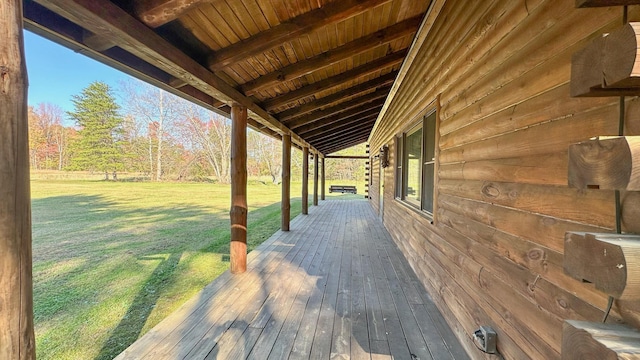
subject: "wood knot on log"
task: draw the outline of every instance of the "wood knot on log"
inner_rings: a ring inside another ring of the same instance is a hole
[[[487,197],[492,198],[497,198],[500,194],[500,190],[492,183],[487,183],[489,184],[485,184],[482,188],[482,194]]]
[[[544,251],[540,249],[536,248],[535,248],[528,251],[527,256],[529,259],[535,261],[540,260],[542,259],[544,255]]]

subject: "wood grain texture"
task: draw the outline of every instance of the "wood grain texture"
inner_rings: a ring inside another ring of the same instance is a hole
[[[640,190],[640,136],[628,136],[626,137],[603,137],[571,145],[569,148],[568,185],[580,189],[593,188],[615,190]]]
[[[282,136],[282,191],[281,198],[281,231],[289,231],[290,225],[290,202],[291,194],[290,196],[291,162],[291,137],[288,133]]]
[[[303,158],[302,161],[302,211],[301,209],[302,214],[308,214],[308,191],[309,169],[309,163],[308,165],[309,157],[309,148],[304,147],[302,153]]]
[[[638,264],[640,255],[640,235],[627,235],[604,233],[588,233],[570,232],[565,235],[564,268],[566,273],[579,281],[587,281],[594,284],[596,288],[617,299],[634,300],[640,298],[640,276]]]
[[[247,256],[247,216],[248,212],[247,201],[247,145],[246,141],[247,123],[247,108],[234,103],[231,113],[232,128],[231,135],[231,160],[230,170],[231,178],[231,202],[230,219],[231,223],[230,266],[230,271],[235,274],[246,272]]]
[[[568,320],[563,325],[562,360],[631,359],[636,359],[640,358],[640,334],[637,330],[623,325],[605,324],[590,322]]]
[[[626,5],[635,5],[640,4],[640,1],[636,0],[576,0],[574,5],[578,8],[599,7],[621,6]]]
[[[22,24],[22,1],[13,0],[0,2],[0,199],[0,297],[0,359],[35,359],[35,342],[33,318],[31,228],[31,214],[27,111],[27,90],[28,86]]]

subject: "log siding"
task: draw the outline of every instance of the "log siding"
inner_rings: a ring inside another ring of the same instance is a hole
[[[491,325],[498,333],[498,349],[506,359],[560,359],[564,319],[600,321],[607,304],[607,296],[590,285],[574,280],[563,272],[564,232],[613,232],[615,228],[614,192],[609,190],[580,190],[567,187],[568,146],[595,136],[616,135],[618,126],[618,98],[570,98],[571,55],[594,39],[621,26],[622,8],[575,9],[572,1],[541,0],[522,2],[498,0],[464,4],[448,0],[428,13],[417,38],[422,40],[408,54],[415,57],[411,66],[403,67],[403,82],[396,83],[369,140],[372,150],[388,144],[390,154],[396,154],[394,137],[428,109],[433,99],[439,97],[439,136],[437,149],[436,210],[437,221],[433,223],[395,198],[396,160],[392,155],[390,166],[385,169],[384,224],[473,359],[485,358],[471,340],[471,333],[481,325]],[[623,194],[623,231],[640,233],[640,201],[638,193],[627,192]],[[635,327],[640,326],[640,306],[630,301],[615,301],[609,323],[625,322]],[[640,124],[637,120],[640,103],[637,98],[627,98],[625,135],[640,135]],[[379,204],[377,166],[374,161],[372,168],[371,204],[377,211]],[[640,7],[629,6],[629,21],[640,19]]]

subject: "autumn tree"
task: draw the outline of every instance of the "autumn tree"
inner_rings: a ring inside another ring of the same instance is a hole
[[[230,183],[230,157],[231,123],[229,119],[210,111],[206,111],[194,105],[185,107],[184,118],[181,125],[182,131],[185,139],[189,142],[188,147],[192,149],[210,166],[219,182],[224,183]]]
[[[67,147],[68,139],[72,130],[64,127],[62,123],[63,111],[59,106],[48,103],[40,103],[36,107],[30,106],[28,113],[29,129],[30,137],[29,142],[31,166],[36,169],[54,169],[61,170],[65,164],[67,159]]]
[[[123,160],[124,156],[122,144],[123,140],[123,119],[119,113],[120,109],[109,86],[102,82],[93,82],[78,95],[73,95],[72,100],[75,110],[67,113],[69,117],[75,121],[78,127],[78,138],[74,145],[74,156],[72,160],[75,167],[79,169],[104,172],[107,180],[111,171],[116,177],[116,172],[122,170],[124,166]]]
[[[170,134],[174,129],[174,125],[182,115],[181,111],[185,105],[185,101],[161,89],[139,81],[130,81],[123,84],[125,108],[128,114],[134,118],[140,129],[143,129],[147,136],[149,172],[156,180],[162,180],[165,153],[170,151],[171,144],[166,144]],[[155,156],[155,170],[154,167],[154,154]]]
[[[270,176],[273,183],[275,184],[279,183],[282,173],[282,142],[255,131],[249,131],[247,145],[248,143],[248,156],[253,159],[256,165],[257,165],[258,175],[266,175]]]

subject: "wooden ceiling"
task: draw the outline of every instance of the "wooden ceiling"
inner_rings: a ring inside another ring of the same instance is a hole
[[[26,28],[215,111],[228,116],[232,102],[247,106],[252,127],[274,137],[291,132],[293,142],[324,154],[329,154],[366,141],[429,5],[427,0],[137,0],[24,0],[24,16]]]

